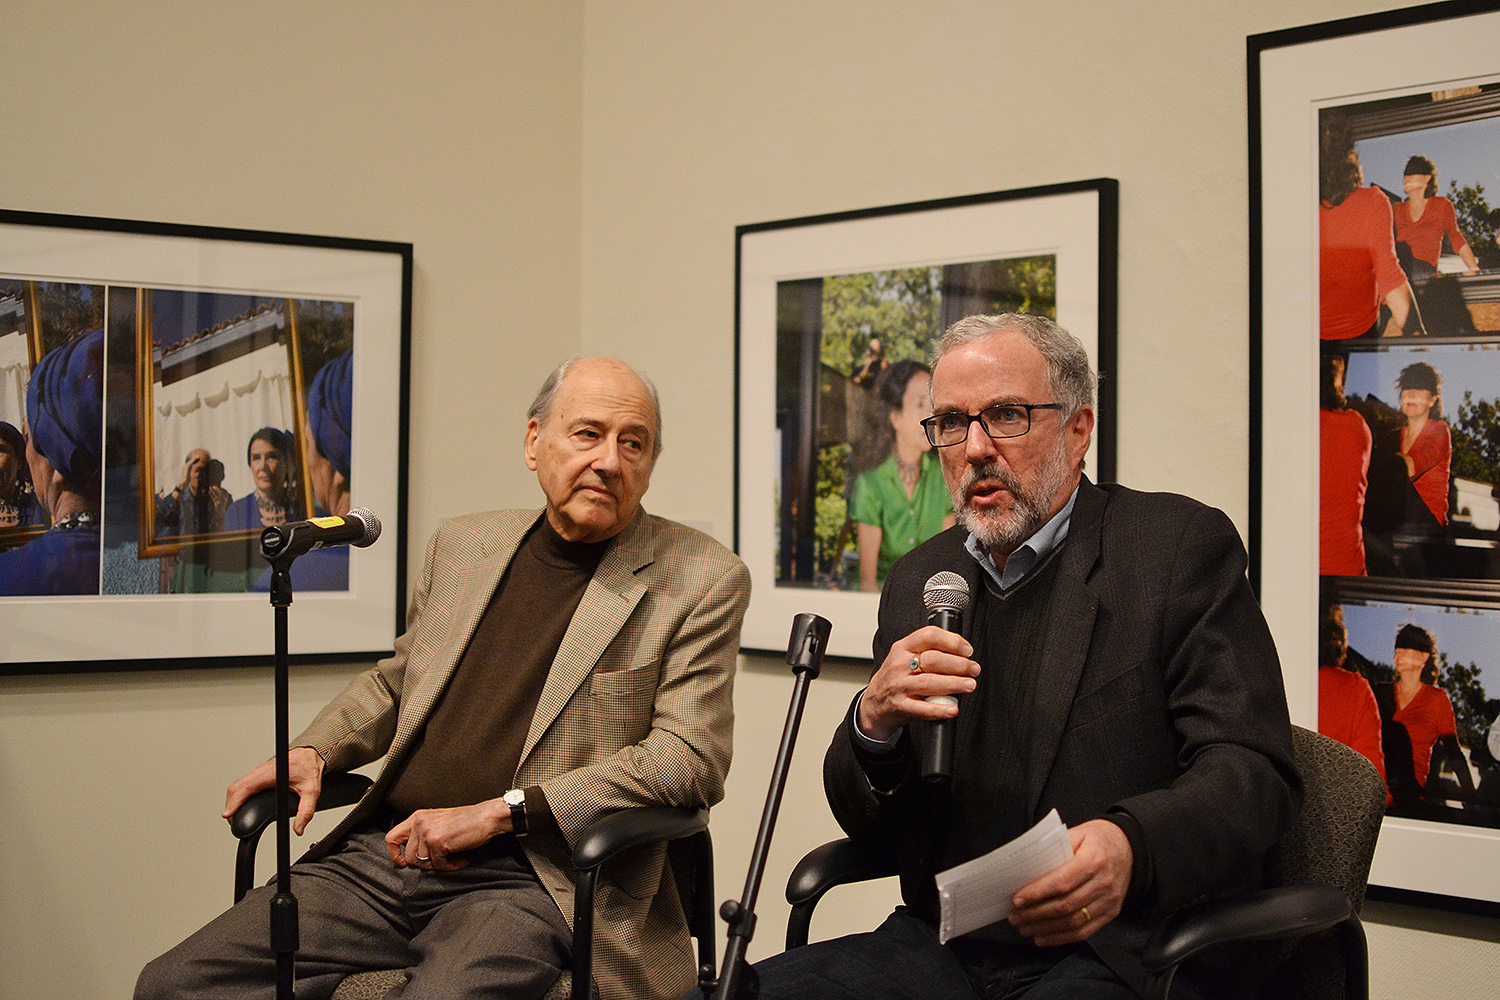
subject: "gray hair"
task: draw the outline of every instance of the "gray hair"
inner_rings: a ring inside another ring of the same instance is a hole
[[[544,424],[548,418],[557,393],[573,366],[586,357],[575,355],[562,362],[547,376],[527,412],[528,420],[537,420],[539,424]],[[653,432],[652,462],[658,458],[663,448],[661,407],[658,392],[653,382],[626,362],[613,358],[609,358],[636,376],[647,389],[655,416]]]
[[[995,315],[972,315],[956,321],[944,332],[935,345],[932,366],[935,371],[943,356],[951,350],[1000,332],[1013,330],[1024,334],[1046,359],[1050,389],[1056,400],[1064,405],[1064,419],[1070,418],[1086,407],[1094,408],[1098,377],[1092,368],[1085,346],[1064,328],[1044,317],[1025,314],[1010,313]]]

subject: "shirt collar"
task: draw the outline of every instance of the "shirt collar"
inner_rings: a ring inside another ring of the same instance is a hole
[[[1042,560],[1065,540],[1069,531],[1072,514],[1078,493],[1076,486],[1064,507],[1008,556],[1003,574],[998,568],[988,548],[970,532],[964,547],[1003,592],[1014,586]]]

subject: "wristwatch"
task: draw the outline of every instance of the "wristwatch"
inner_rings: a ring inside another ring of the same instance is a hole
[[[510,789],[503,794],[502,799],[510,808],[512,823],[512,834],[518,837],[525,836],[527,832],[527,819],[525,799],[525,792],[521,789]]]

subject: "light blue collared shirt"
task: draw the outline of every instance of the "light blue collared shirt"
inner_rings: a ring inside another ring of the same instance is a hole
[[[1016,585],[1044,558],[1062,543],[1067,537],[1078,491],[1077,486],[1061,510],[1009,555],[1003,573],[999,570],[988,548],[971,533],[965,543],[965,548],[1003,593]]]

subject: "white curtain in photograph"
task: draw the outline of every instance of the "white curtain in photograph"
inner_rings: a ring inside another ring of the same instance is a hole
[[[23,428],[25,412],[25,401],[30,372],[30,366],[27,339],[23,332],[0,335],[0,419],[10,423],[19,429]]]
[[[290,431],[293,427],[293,395],[286,345],[275,343],[175,382],[169,386],[153,385],[156,492],[167,492],[179,482],[186,453],[196,448],[204,448],[225,467],[224,487],[236,500],[254,491],[245,456],[252,433],[265,426]]]

